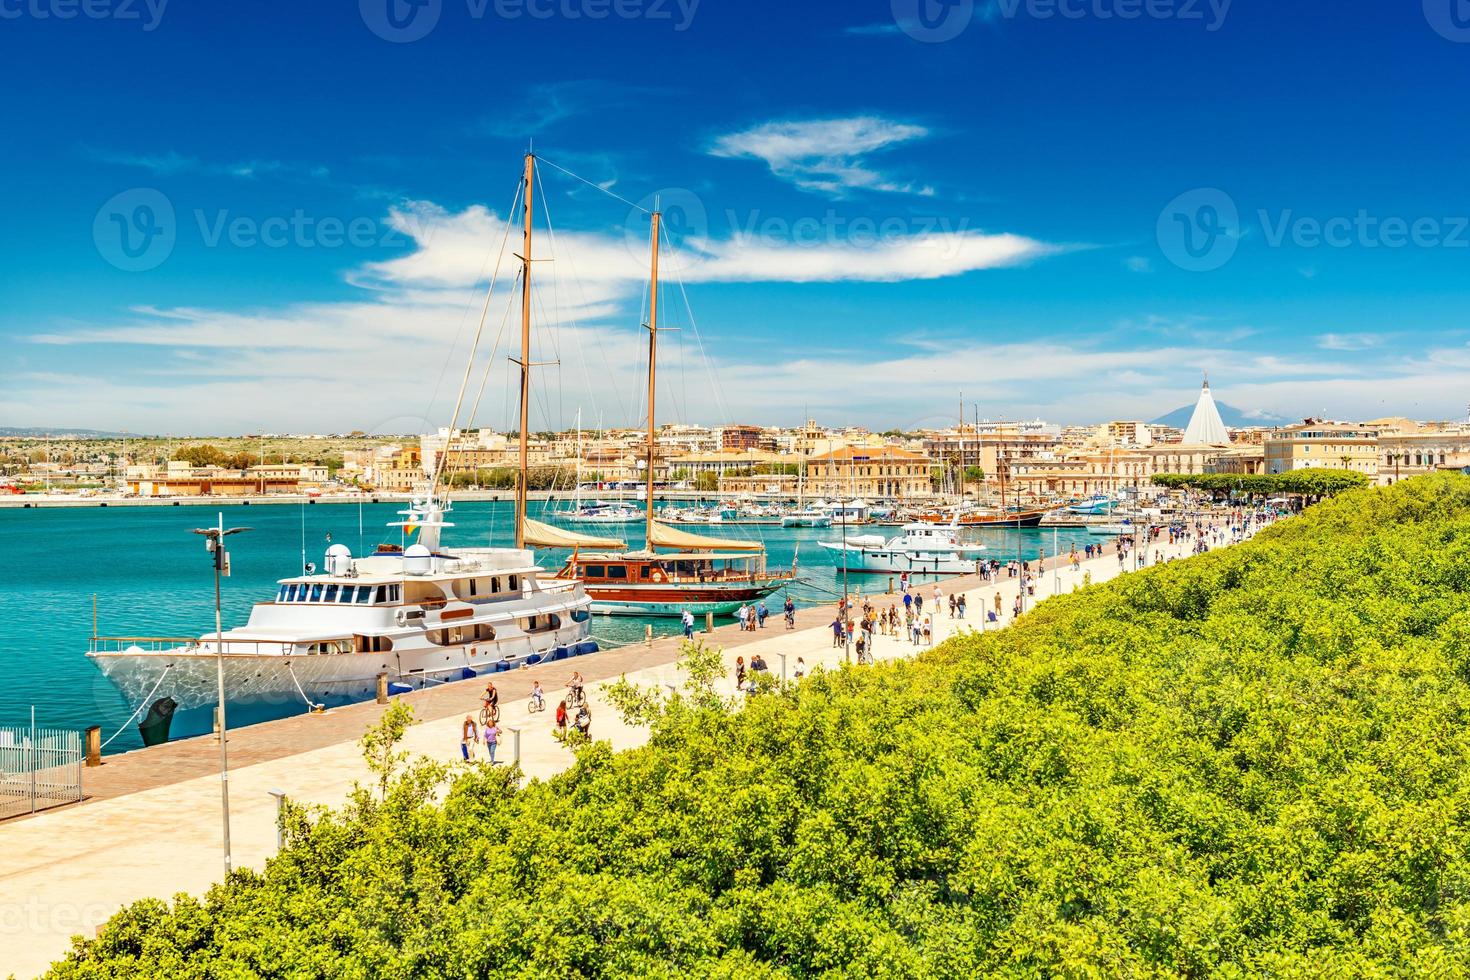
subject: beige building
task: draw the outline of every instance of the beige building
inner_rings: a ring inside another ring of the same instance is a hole
[[[1376,477],[1378,470],[1378,431],[1368,425],[1308,419],[1302,423],[1280,428],[1264,441],[1265,473],[1274,474],[1309,468],[1349,470]]]
[[[1378,431],[1378,464],[1377,479],[1380,484],[1389,485],[1399,480],[1447,469],[1460,470],[1470,465],[1470,425],[1459,423],[1420,423],[1404,418],[1375,419],[1364,424]]]
[[[129,492],[147,497],[206,496],[252,496],[275,493],[294,493],[317,488],[328,481],[328,469],[323,465],[294,463],[261,465],[242,470],[213,466],[196,466],[182,460],[169,460],[165,466],[144,465],[129,466],[125,480]]]
[[[865,447],[847,446],[829,453],[811,457],[807,463],[805,483],[808,496],[848,497],[865,497],[885,499],[903,499],[932,496],[931,471],[933,464],[928,456],[895,446]]]

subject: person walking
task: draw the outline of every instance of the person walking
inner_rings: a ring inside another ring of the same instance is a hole
[[[835,618],[830,625],[833,635],[833,639],[832,646],[835,648],[843,645],[843,624],[839,613],[839,617]]]
[[[959,618],[963,621],[966,617],[966,597],[964,593],[960,593],[956,598],[956,602]]]
[[[746,668],[743,656],[738,656],[736,662],[735,671],[736,685],[737,691],[744,691],[746,680]]]
[[[759,628],[765,628],[765,622],[769,615],[769,611],[763,599],[758,606],[756,615]]]
[[[739,629],[742,633],[747,630],[747,623],[749,615],[749,608],[743,603],[737,611],[737,616],[739,624]]]
[[[461,750],[464,761],[471,761],[475,753],[474,747],[479,739],[477,727],[474,717],[466,714],[462,726]]]
[[[496,753],[500,731],[498,723],[491,723],[484,728],[482,733],[490,763],[492,766],[496,764]]]
[[[797,680],[803,679],[806,669],[804,658],[798,656],[794,670],[794,675]]]
[[[999,617],[1002,609],[1002,600],[999,591],[995,591],[993,598],[993,605],[995,614],[997,618]]]
[[[793,599],[788,595],[785,601],[783,608],[786,629],[791,630],[795,629],[795,605]]]
[[[692,640],[694,628],[694,618],[691,611],[686,608],[683,612],[681,618],[685,640]]]

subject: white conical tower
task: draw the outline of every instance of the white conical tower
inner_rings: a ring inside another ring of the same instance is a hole
[[[1224,446],[1230,444],[1230,437],[1212,397],[1207,375],[1203,383],[1199,399],[1184,433],[1183,442],[1187,444]]]

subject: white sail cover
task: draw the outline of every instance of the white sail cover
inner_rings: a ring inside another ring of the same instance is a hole
[[[1207,378],[1203,384],[1199,399],[1183,436],[1183,442],[1187,444],[1218,446],[1230,445],[1230,437],[1212,397]]]
[[[764,549],[761,543],[698,535],[676,529],[656,521],[654,521],[648,543],[650,547],[660,547],[686,551],[759,551]]]
[[[622,540],[581,534],[531,519],[526,517],[524,524],[524,537],[526,545],[553,548],[587,548],[621,550],[626,549],[626,543]]]

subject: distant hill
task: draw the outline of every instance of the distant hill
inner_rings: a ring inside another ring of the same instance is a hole
[[[0,427],[0,438],[35,438],[52,437],[86,439],[106,439],[123,438],[121,433],[87,429],[67,428],[18,427]]]
[[[1216,406],[1225,425],[1229,428],[1237,428],[1255,426],[1272,426],[1286,424],[1293,420],[1278,415],[1261,411],[1249,413],[1217,400]],[[1195,405],[1191,404],[1177,409],[1159,418],[1153,420],[1151,424],[1169,426],[1182,429],[1186,427],[1193,413]]]

